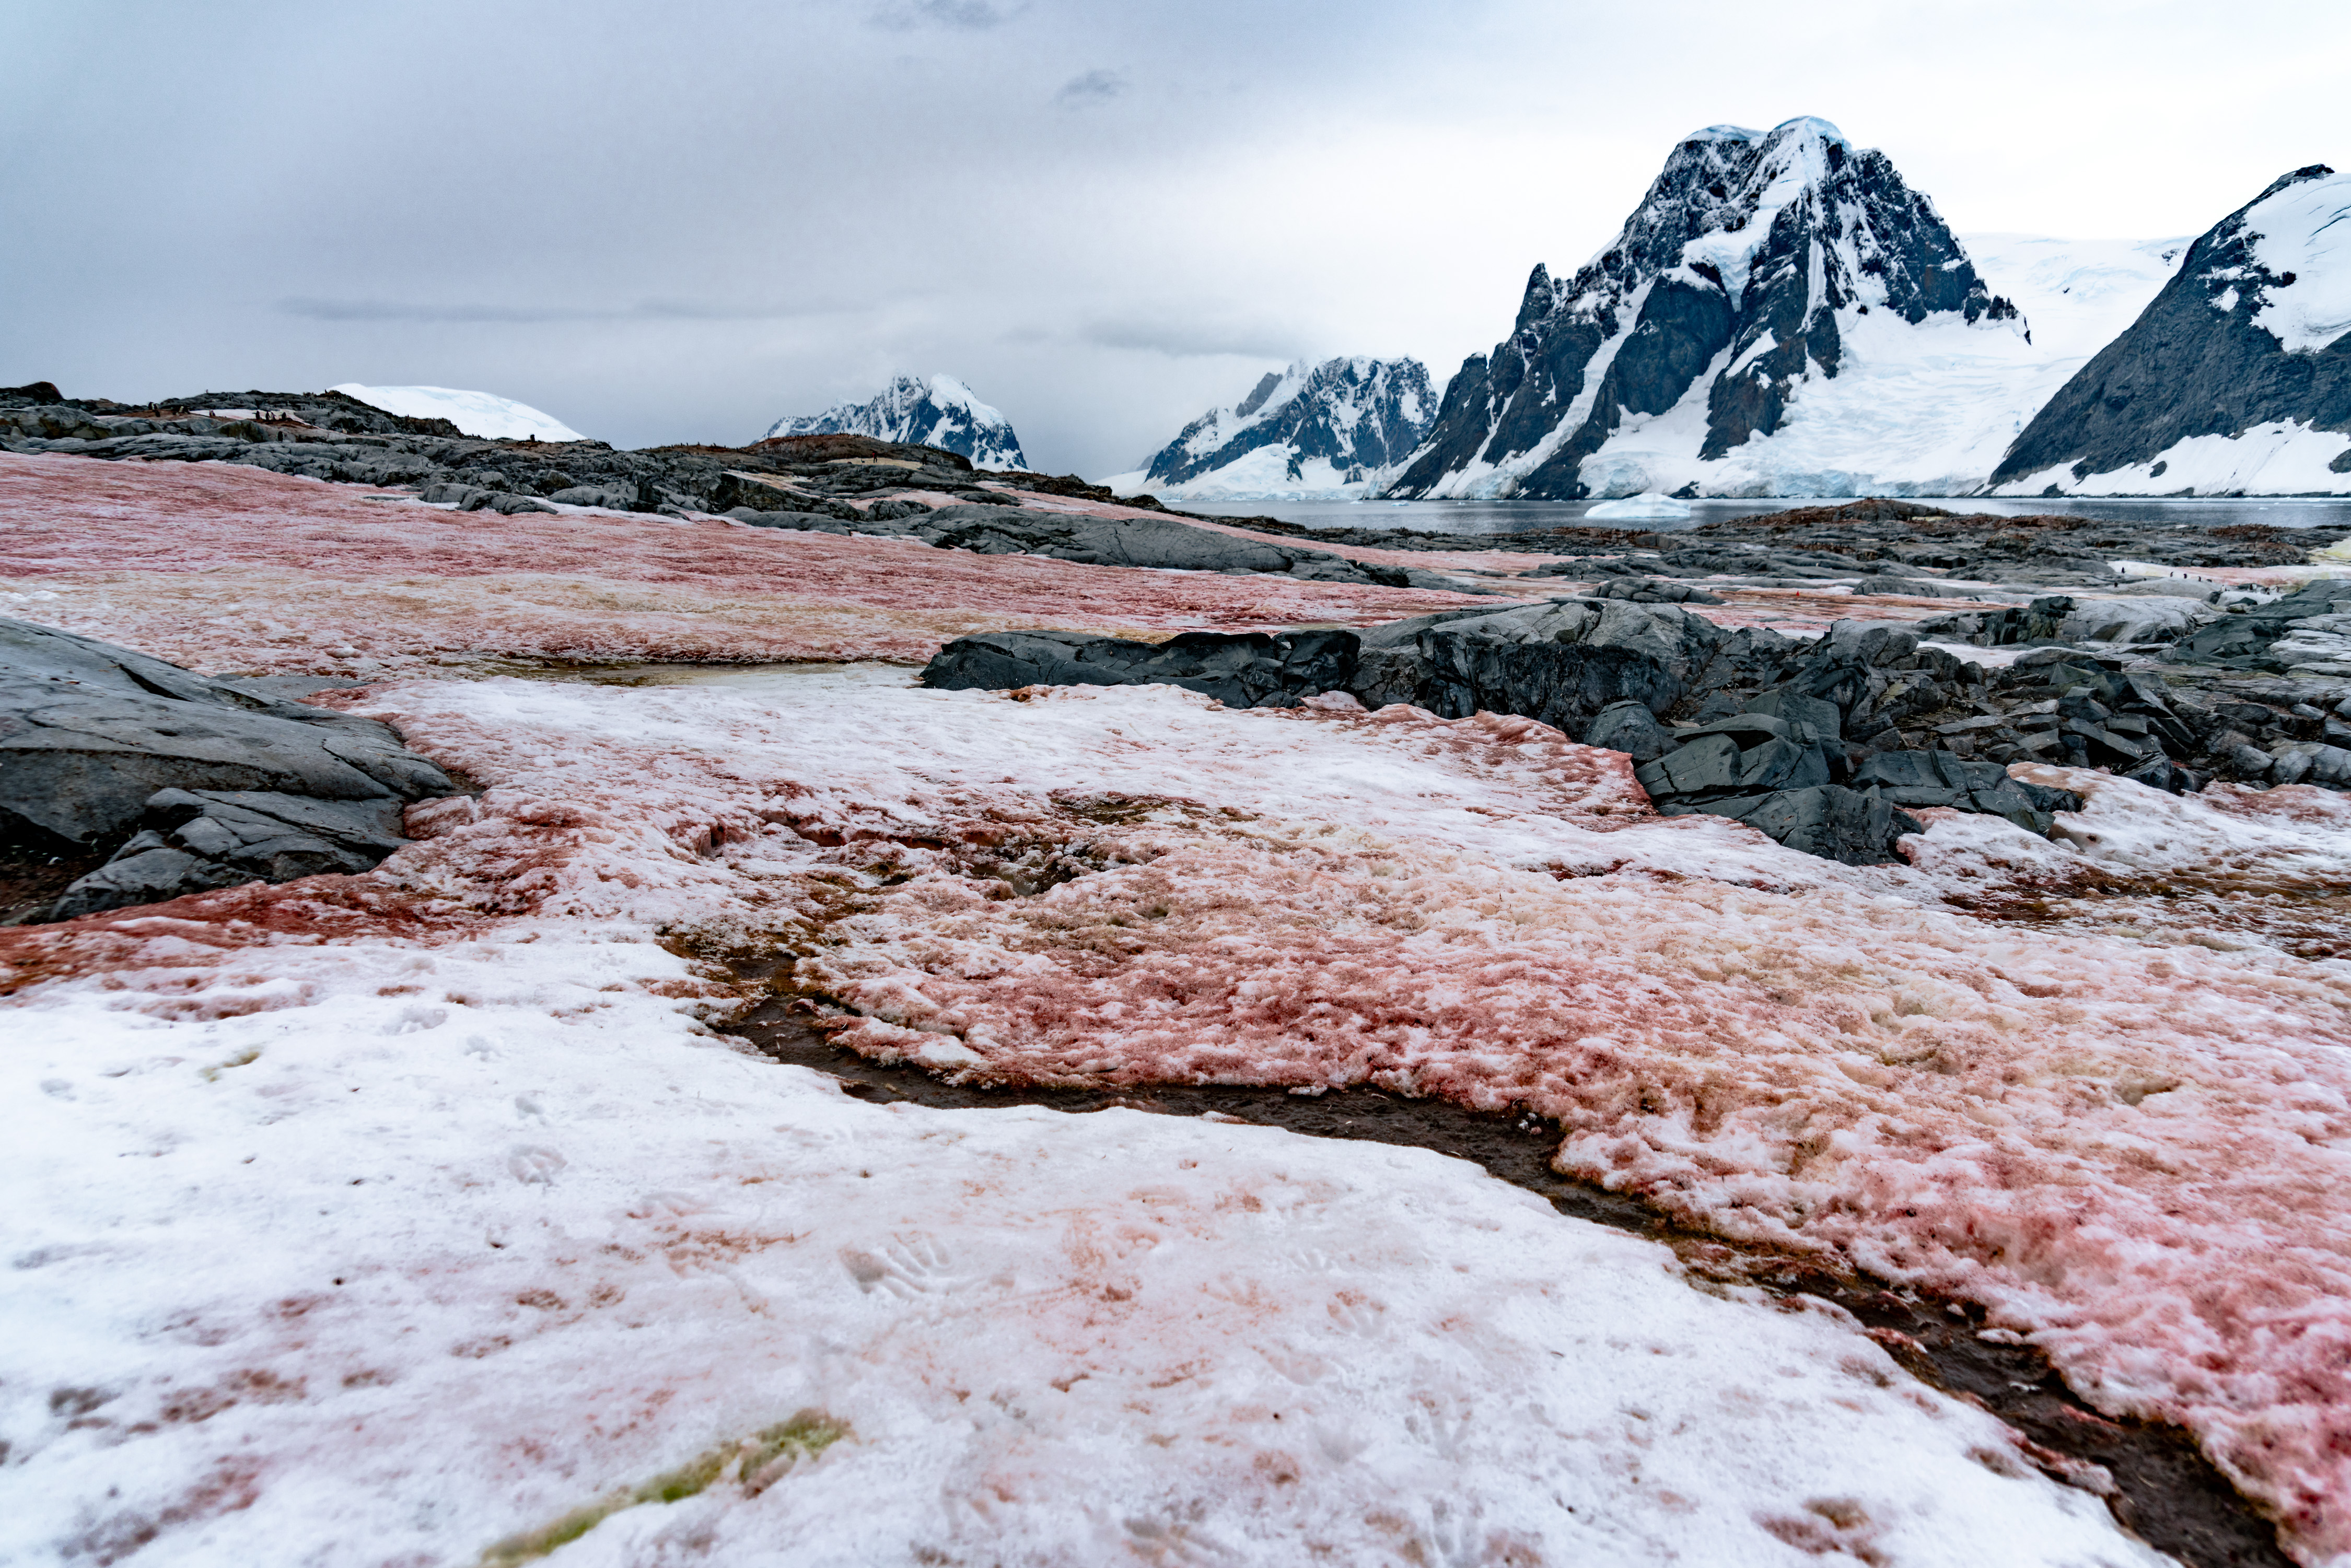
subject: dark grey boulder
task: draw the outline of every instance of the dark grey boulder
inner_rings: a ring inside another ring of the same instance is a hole
[[[1040,685],[1169,685],[1201,693],[1236,707],[1292,706],[1304,698],[1347,686],[1358,647],[1353,632],[1325,631],[1266,634],[1185,633],[1158,644],[1050,632],[983,634],[949,643],[924,671],[921,684],[929,688],[1004,690]]]
[[[1855,866],[1897,861],[1896,843],[1902,835],[1922,831],[1922,824],[1881,798],[1830,784],[1723,800],[1701,805],[1676,803],[1659,808],[1667,816],[1700,812],[1734,818],[1792,849]]]
[[[1700,603],[1712,605],[1725,602],[1719,597],[1682,582],[1661,577],[1615,577],[1597,584],[1588,597],[1597,599],[1611,599],[1644,603]]]
[[[1849,776],[1850,787],[1882,796],[1894,806],[1944,807],[1999,816],[2032,831],[2047,834],[2057,810],[2080,810],[2084,802],[2076,793],[2013,779],[2001,766],[1961,758],[1946,750],[1882,752],[1865,758]]]
[[[1200,570],[1290,574],[1318,580],[1407,587],[1410,580],[1402,569],[1355,562],[1325,551],[1270,544],[1162,517],[1114,518],[1011,507],[958,505],[901,519],[873,521],[941,548],[969,549],[981,554],[1026,553],[1090,564]]]
[[[577,485],[555,490],[547,497],[548,500],[560,504],[618,510],[634,510],[637,496],[634,486],[625,487],[589,485]]]
[[[1772,716],[1806,726],[1820,741],[1834,742],[1842,738],[1842,716],[1835,703],[1784,688],[1761,694],[1747,704],[1747,712]]]
[[[1682,732],[1680,747],[1637,769],[1635,776],[1654,800],[1676,798],[1687,800],[1819,787],[1831,782],[1829,764],[1823,749],[1810,730],[1765,715],[1746,715]]]
[[[405,802],[456,792],[457,786],[438,766],[407,750],[388,727],[211,679],[134,652],[31,623],[0,619],[0,846],[12,853],[170,852],[193,857],[183,892],[222,884],[217,878],[279,880],[323,870],[365,870],[398,844],[399,808]],[[146,860],[136,873],[103,868],[107,896],[128,902],[127,888],[153,889],[170,861]],[[123,841],[133,833],[155,839],[130,852]]]
[[[78,879],[33,919],[60,921],[120,908],[156,903],[257,880],[251,876],[162,844],[157,835],[142,834],[108,863]]]
[[[174,789],[158,791],[145,805],[143,828],[104,865],[69,885],[44,914],[50,920],[63,919],[250,882],[281,883],[310,875],[366,871],[407,841],[401,832],[402,802],[392,797],[345,802],[264,791],[191,791]]]
[[[1646,704],[1627,699],[1602,707],[1587,727],[1583,744],[1627,755],[1639,764],[1656,760],[1675,744],[1673,737],[1660,726]]]
[[[1017,507],[961,504],[936,508],[877,503],[871,511],[843,517],[738,507],[726,515],[755,527],[913,538],[940,549],[966,549],[981,554],[1030,554],[1086,564],[1236,573],[1279,573],[1312,580],[1400,587],[1421,585],[1459,590],[1459,585],[1429,573],[1356,561],[1325,551],[1244,538],[1166,517],[1109,517]]]
[[[2273,758],[2269,777],[2276,784],[2310,783],[2338,789],[2351,787],[2351,749],[2321,743],[2296,743],[2283,747]]]

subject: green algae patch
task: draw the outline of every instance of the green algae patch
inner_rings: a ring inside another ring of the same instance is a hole
[[[537,1560],[581,1537],[614,1513],[641,1505],[674,1503],[696,1496],[716,1484],[730,1484],[754,1498],[802,1461],[854,1435],[849,1425],[812,1407],[745,1438],[709,1449],[679,1467],[567,1513],[549,1524],[508,1537],[486,1549],[480,1559],[484,1568],[506,1568]]]

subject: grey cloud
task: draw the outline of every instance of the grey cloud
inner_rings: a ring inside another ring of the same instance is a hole
[[[1009,20],[1012,14],[985,0],[900,0],[875,7],[870,17],[875,26],[902,31],[929,26],[983,31],[998,26]]]
[[[1127,91],[1128,83],[1123,72],[1097,67],[1065,82],[1055,95],[1055,102],[1065,108],[1081,108],[1110,101]]]
[[[1291,329],[1265,323],[1250,323],[1183,318],[1152,319],[1132,317],[1090,321],[1079,330],[1078,340],[1094,347],[1154,352],[1176,358],[1238,357],[1288,361],[1297,356],[1296,339]]]
[[[317,320],[530,324],[580,321],[770,320],[836,313],[827,308],[781,308],[716,305],[688,301],[644,300],[630,306],[578,308],[480,305],[437,305],[381,300],[293,298],[277,302],[282,314]]]

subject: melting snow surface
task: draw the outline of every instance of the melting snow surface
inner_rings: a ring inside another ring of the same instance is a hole
[[[636,691],[497,682],[398,687],[377,699],[423,747],[478,768],[490,793],[413,813],[422,841],[373,875],[239,892],[5,939],[19,979],[5,1062],[10,1299],[0,1383],[18,1500],[0,1521],[0,1554],[24,1559],[515,1561],[577,1534],[558,1561],[584,1563],[1161,1561],[1663,1562],[2150,1563],[2095,1500],[2030,1474],[1996,1422],[1908,1381],[1843,1317],[1691,1291],[1659,1248],[1592,1228],[1437,1155],[1133,1113],[948,1113],[852,1103],[815,1075],[746,1059],[696,1023],[713,991],[653,936],[817,928],[866,906],[849,961],[895,946],[906,998],[943,973],[1054,987],[1059,962],[1017,936],[1041,917],[1069,958],[1120,961],[1090,908],[1139,896],[1138,919],[1187,928],[1246,904],[1277,946],[1352,973],[1384,954],[1356,935],[1365,915],[1457,961],[1416,968],[1430,1030],[1464,1009],[1522,1006],[1528,901],[1621,890],[1651,914],[1576,927],[1606,988],[1609,945],[1651,946],[1698,904],[1760,921],[1802,894],[1687,880],[1772,878],[1791,858],[1729,824],[1646,820],[1614,758],[1523,722],[1228,713],[1163,690],[1022,703],[808,675]],[[1667,939],[1648,989],[1699,1032],[1761,951]],[[986,918],[971,873],[1057,839],[1104,868]],[[1800,961],[1867,972],[1894,901],[1811,874],[1843,946]],[[1250,1009],[1295,995],[1293,960],[1220,937],[1227,954],[1196,977]],[[1177,990],[1098,1013],[1092,1051],[1131,1055],[1121,1019],[1243,1045],[1249,1028],[1187,1015]],[[1914,1048],[1967,1049],[1907,1026],[1886,1055],[1896,1008],[1844,1071],[1885,1083],[1917,1071]],[[1712,1144],[1769,1209],[1774,1140],[1756,1126]],[[972,1056],[988,1032],[900,1031]],[[1930,1097],[1905,1136],[1938,1143]],[[1312,1005],[1284,1030],[1311,1046]]]
[[[574,442],[585,438],[551,416],[528,405],[487,392],[431,386],[376,387],[347,382],[330,389],[402,418],[447,418],[467,435],[486,439],[517,440],[532,437],[549,442]]]
[[[1302,1088],[1368,1081],[1493,1107],[1527,1103],[1568,1125],[1561,1165],[1705,1227],[1967,1295],[2042,1345],[2102,1408],[2181,1420],[2314,1552],[2351,1545],[2351,1403],[2339,1348],[2351,1341],[2351,1229],[2334,1197],[2351,1175],[2351,977],[2339,961],[2294,957],[2298,943],[2340,941],[2327,913],[2351,870],[2351,804],[2313,789],[2175,799],[2095,775],[2047,774],[2092,796],[2055,844],[1986,818],[1941,815],[1901,869],[1852,870],[1792,853],[1724,819],[1649,817],[1625,760],[1520,719],[1437,720],[1410,709],[1228,712],[1168,689],[1055,692],[1024,702],[804,677],[639,691],[517,682],[412,684],[364,703],[428,752],[493,786],[481,802],[411,813],[423,841],[360,883],[483,921],[612,922],[711,945],[783,939],[805,953],[800,977],[852,1009],[850,1043],[943,1068],[1047,1082],[1201,1078]],[[152,963],[136,940],[105,923],[8,938],[41,973],[89,973],[110,987]],[[279,950],[222,961],[222,973],[300,998],[305,982]],[[178,973],[135,982],[170,997],[191,983]]]
[[[640,931],[519,925],[447,946],[371,941],[268,951],[266,959],[50,985],[17,998],[5,1061],[11,1253],[0,1394],[13,1448],[0,1552],[8,1561],[520,1563],[549,1548],[569,1564],[1415,1561],[1805,1563],[1841,1551],[1888,1564],[2150,1564],[2094,1499],[2032,1475],[1995,1420],[1912,1383],[1846,1319],[1692,1291],[1662,1248],[1557,1217],[1543,1203],[1437,1155],[1119,1111],[946,1113],[856,1103],[817,1075],[747,1060],[699,1033],[676,995],[695,984]]]

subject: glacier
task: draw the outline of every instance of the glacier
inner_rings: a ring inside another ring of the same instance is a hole
[[[579,441],[586,438],[552,416],[528,405],[490,392],[426,385],[406,386],[368,386],[354,382],[337,385],[330,390],[403,418],[446,418],[466,435],[493,440]]]

